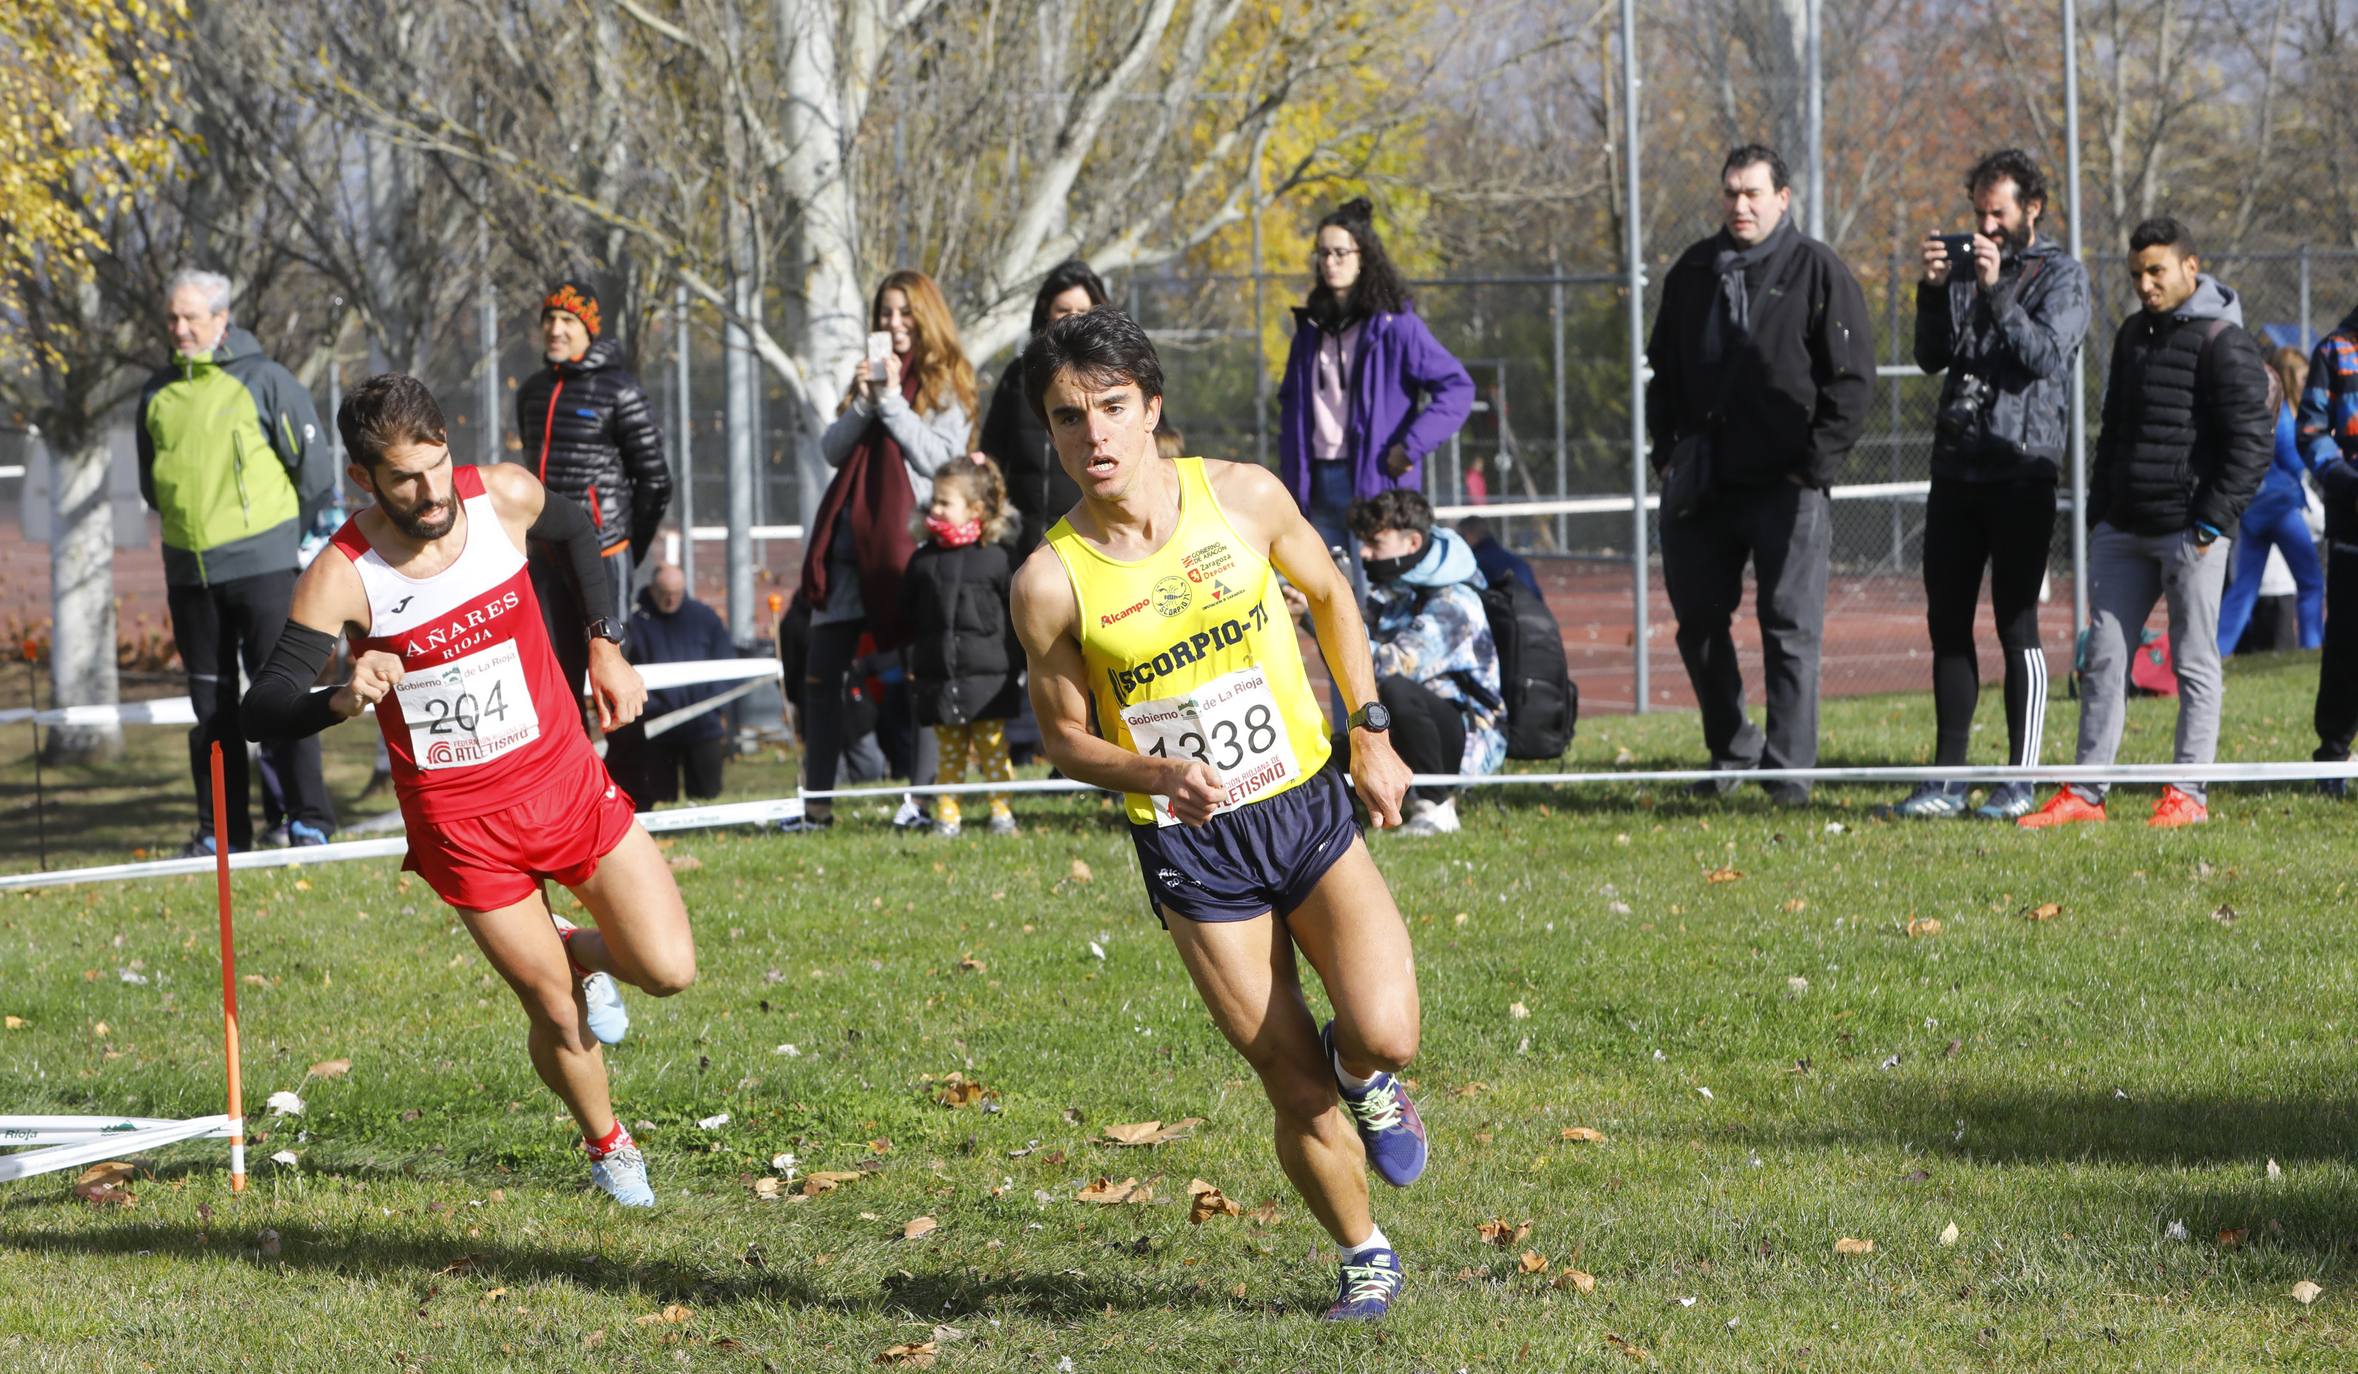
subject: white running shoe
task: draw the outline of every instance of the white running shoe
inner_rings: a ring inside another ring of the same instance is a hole
[[[590,973],[582,982],[587,1023],[594,1037],[605,1046],[618,1044],[627,1036],[629,1017],[615,980],[605,972]],[[576,926],[565,918],[552,913],[551,920],[560,931],[575,930]]]
[[[1437,803],[1420,803],[1398,831],[1399,835],[1411,837],[1426,837],[1458,833],[1461,827],[1453,797]]]
[[[648,1180],[647,1169],[643,1155],[635,1144],[627,1144],[592,1162],[592,1182],[622,1206],[650,1208],[655,1207],[655,1198]]]

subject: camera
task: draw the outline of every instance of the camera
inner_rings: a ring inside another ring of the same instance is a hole
[[[1987,378],[1977,374],[1960,372],[1956,374],[1935,419],[1936,448],[1947,452],[1969,456],[1981,450],[1987,432],[1989,413],[1996,389]]]

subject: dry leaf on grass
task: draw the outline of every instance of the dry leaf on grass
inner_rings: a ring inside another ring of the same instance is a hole
[[[1522,1020],[1528,1019],[1531,1013],[1529,1009],[1524,1003],[1517,1001],[1510,1005],[1509,1012],[1511,1019]]]
[[[777,1200],[783,1195],[783,1186],[780,1179],[773,1177],[763,1177],[753,1181],[752,1192],[757,1198],[772,1201]]]
[[[803,1179],[801,1191],[805,1197],[815,1197],[832,1190],[843,1184],[863,1177],[859,1172],[821,1171],[806,1174]]]
[[[1628,1359],[1639,1364],[1647,1363],[1651,1357],[1649,1352],[1644,1348],[1615,1333],[1605,1332],[1605,1340]]]
[[[1088,863],[1077,857],[1071,861],[1069,872],[1070,879],[1075,882],[1087,884],[1093,881],[1093,871]]]
[[[987,963],[969,955],[961,958],[957,966],[959,971],[972,973],[987,971]]]
[[[2291,1290],[2291,1296],[2298,1302],[2305,1306],[2313,1304],[2323,1291],[2321,1286],[2312,1281],[2303,1280],[2296,1283]]]
[[[684,1305],[675,1303],[667,1305],[658,1312],[641,1315],[635,1319],[635,1324],[643,1326],[666,1324],[683,1324],[690,1320],[693,1312]]]
[[[4,1025],[7,1030],[16,1030],[24,1028],[27,1023],[24,1018],[14,1015],[9,1015],[0,1020],[0,1025]]]
[[[1834,1242],[1834,1252],[1840,1255],[1863,1255],[1873,1253],[1876,1244],[1870,1239],[1863,1239],[1848,1237],[1841,1237]]]
[[[965,1078],[962,1073],[954,1071],[943,1081],[935,1100],[944,1107],[956,1109],[972,1106],[984,1100],[986,1096],[994,1095],[980,1081]]]
[[[2050,921],[2060,915],[2063,909],[2059,904],[2050,902],[2025,907],[2020,913],[2025,919],[2036,922]]]
[[[1928,938],[1940,936],[1944,927],[1938,918],[1916,918],[1912,916],[1907,924],[1906,931],[1909,938]]]
[[[1734,882],[1742,879],[1744,875],[1741,871],[1729,866],[1722,866],[1707,873],[1705,879],[1708,885],[1715,885]]]
[[[1105,1130],[1105,1143],[1126,1147],[1136,1147],[1160,1145],[1185,1137],[1203,1122],[1203,1118],[1189,1117],[1166,1126],[1160,1121],[1109,1125]]]
[[[1552,1286],[1558,1289],[1570,1288],[1582,1294],[1593,1294],[1598,1283],[1593,1275],[1577,1268],[1567,1267],[1561,1271],[1553,1281]]]
[[[1607,1139],[1601,1132],[1585,1126],[1565,1127],[1560,1133],[1560,1138],[1565,1141],[1592,1143],[1602,1143]]]
[[[1524,1251],[1518,1259],[1520,1272],[1524,1274],[1543,1274],[1549,1269],[1549,1261],[1542,1255],[1535,1251]]]
[[[1502,1218],[1494,1218],[1490,1221],[1478,1224],[1476,1230],[1480,1239],[1487,1243],[1504,1248],[1512,1248],[1521,1243],[1532,1231],[1532,1221],[1526,1220],[1518,1224],[1509,1223]]]
[[[1107,1206],[1121,1204],[1142,1205],[1152,1201],[1154,1194],[1152,1184],[1142,1184],[1133,1176],[1116,1183],[1107,1177],[1101,1176],[1077,1192],[1076,1201]]]
[[[1238,1204],[1224,1195],[1217,1187],[1202,1179],[1191,1179],[1187,1189],[1190,1200],[1189,1223],[1197,1226],[1215,1216],[1239,1217],[1243,1211]]]
[[[2228,1249],[2239,1248],[2248,1236],[2248,1228],[2221,1228],[2216,1235],[2216,1241],[2221,1248]]]
[[[935,1363],[937,1352],[936,1342],[928,1341],[919,1343],[899,1344],[888,1347],[876,1356],[875,1363],[883,1365],[905,1365],[920,1368],[929,1368]]]
[[[1956,1224],[1952,1219],[1937,1236],[1937,1243],[1944,1247],[1953,1246],[1957,1243],[1960,1233]]]
[[[685,872],[701,870],[704,866],[703,861],[693,854],[673,854],[667,861],[670,869],[675,872]]]
[[[1797,914],[1806,910],[1807,905],[1806,900],[1798,897],[1786,900],[1782,905],[1781,910],[1787,914]]]
[[[908,1221],[901,1230],[901,1238],[905,1240],[914,1240],[923,1238],[938,1229],[938,1222],[931,1216],[921,1216]]]
[[[77,1193],[115,1187],[127,1182],[136,1176],[137,1170],[133,1164],[123,1161],[110,1161],[91,1165],[77,1177],[74,1188]]]
[[[306,1073],[308,1077],[324,1079],[335,1079],[346,1075],[351,1070],[352,1062],[349,1058],[338,1058],[321,1061],[310,1066]]]

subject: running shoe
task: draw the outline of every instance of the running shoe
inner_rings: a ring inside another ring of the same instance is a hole
[[[288,847],[292,841],[288,824],[283,822],[267,828],[256,837],[256,849],[279,849]]]
[[[2316,779],[2316,790],[2323,796],[2337,800],[2347,799],[2349,779],[2336,777]]]
[[[179,858],[212,858],[217,854],[215,838],[211,833],[199,831],[179,850]]]
[[[2015,824],[2026,829],[2040,829],[2080,823],[2102,822],[2107,819],[2103,803],[2088,803],[2070,786],[2060,788],[2041,809],[2019,818]]]
[[[988,824],[989,833],[1002,836],[1012,836],[1020,833],[1020,828],[1012,814],[995,814],[990,817]]]
[[[1972,811],[1977,818],[1999,821],[2015,821],[2029,814],[2035,803],[2035,795],[2030,783],[2008,782],[1993,788],[1982,803]]]
[[[1920,784],[1902,801],[1877,807],[1872,814],[1882,819],[1939,819],[1961,817],[1967,814],[1969,796],[1967,787],[1960,783],[1926,782]]]
[[[933,821],[923,806],[912,796],[904,794],[892,822],[893,828],[904,833],[917,834],[932,833]]]
[[[1378,1248],[1344,1261],[1341,1265],[1337,1299],[1324,1314],[1323,1320],[1341,1322],[1367,1322],[1384,1318],[1403,1287],[1404,1277],[1397,1253],[1387,1248]]]
[[[618,1147],[592,1163],[591,1181],[621,1206],[648,1208],[655,1207],[655,1197],[649,1184],[646,1164],[642,1153],[634,1143]]]
[[[831,829],[834,822],[831,814],[814,815],[806,811],[800,815],[787,817],[774,822],[773,829],[778,833],[788,835],[803,835],[823,833]]]
[[[619,992],[619,986],[608,973],[594,972],[585,975],[581,980],[587,1023],[594,1037],[603,1045],[616,1045],[625,1038],[629,1025],[629,1017]],[[577,926],[565,918],[552,913],[551,921],[566,938]]]
[[[1369,1161],[1381,1178],[1394,1187],[1407,1187],[1422,1174],[1428,1159],[1428,1142],[1421,1118],[1406,1090],[1393,1074],[1378,1072],[1365,1089],[1356,1092],[1336,1080],[1344,1106],[1354,1122]],[[1335,1055],[1331,1020],[1321,1030],[1321,1046],[1332,1071]]]
[[[2206,823],[2208,819],[2207,806],[2174,786],[2165,786],[2148,822],[2150,828],[2171,828]]]
[[[322,829],[296,819],[287,823],[286,829],[287,835],[286,844],[295,847],[304,847],[326,845],[331,837]]]
[[[1427,837],[1458,833],[1461,827],[1455,803],[1455,797],[1438,802],[1419,801],[1413,804],[1411,814],[1398,829],[1398,835],[1410,837]]]

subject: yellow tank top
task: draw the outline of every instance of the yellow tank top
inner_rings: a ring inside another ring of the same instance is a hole
[[[1322,712],[1307,681],[1296,635],[1272,565],[1233,530],[1212,492],[1201,457],[1176,459],[1180,501],[1179,524],[1158,552],[1138,561],[1116,560],[1088,543],[1062,518],[1045,538],[1067,570],[1077,603],[1079,636],[1101,736],[1134,753],[1199,759],[1217,770],[1230,791],[1224,810],[1281,794],[1319,772],[1332,752]],[[1131,793],[1124,798],[1129,819],[1135,824],[1175,825],[1166,798]]]

